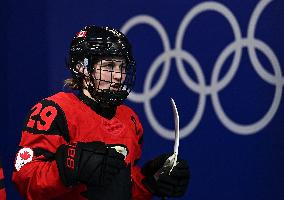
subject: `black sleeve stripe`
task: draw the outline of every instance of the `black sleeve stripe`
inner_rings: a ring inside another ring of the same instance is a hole
[[[36,109],[31,109],[30,113],[29,113],[24,126],[23,130],[35,134],[57,135],[61,135],[68,143],[70,140],[68,128],[66,117],[64,112],[60,106],[54,102],[50,100],[45,99],[38,103],[42,105],[42,107],[38,115],[34,113]],[[53,121],[52,121],[51,125],[48,130],[38,130],[37,125],[38,122],[43,125],[46,125],[45,121],[41,118],[40,114],[47,106],[51,106],[53,107],[57,110],[57,114]],[[32,127],[27,127],[27,125],[30,119],[31,119],[36,122],[34,126],[31,128]]]
[[[0,190],[5,188],[4,179],[0,179]]]
[[[50,161],[55,159],[55,154],[45,149],[41,148],[34,148],[32,149],[34,153],[35,158],[36,157],[43,156],[47,159],[46,160]],[[19,149],[25,148],[20,146],[19,145]]]
[[[37,158],[38,157],[42,155],[48,160],[54,160],[55,158],[55,154],[45,149],[39,148],[34,148],[33,151],[34,149],[34,154]]]

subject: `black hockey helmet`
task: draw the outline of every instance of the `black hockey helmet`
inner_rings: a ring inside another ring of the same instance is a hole
[[[80,32],[75,35],[72,41],[69,53],[69,62],[68,66],[72,74],[73,79],[82,80],[88,77],[91,83],[86,88],[94,99],[100,103],[104,103],[112,105],[118,105],[122,103],[127,97],[132,89],[134,85],[136,72],[135,63],[131,50],[131,46],[128,40],[124,34],[117,30],[113,28],[107,27],[101,27],[93,25],[84,27]],[[107,58],[115,58],[117,57],[122,58],[126,61],[125,74],[125,80],[121,82],[118,90],[113,91],[111,88],[102,90],[97,87],[95,83],[104,80],[99,80],[91,75],[94,71],[94,64],[95,64],[102,59]],[[83,66],[83,70],[78,68],[78,64]]]

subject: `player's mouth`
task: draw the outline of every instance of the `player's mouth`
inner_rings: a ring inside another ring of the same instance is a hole
[[[111,87],[110,85],[111,89],[115,90],[119,90],[119,89],[121,85],[120,83],[113,83],[112,85],[111,83]]]

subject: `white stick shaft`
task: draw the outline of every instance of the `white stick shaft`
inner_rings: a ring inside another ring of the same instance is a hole
[[[178,155],[179,141],[179,116],[177,108],[174,100],[171,97],[171,101],[173,110],[174,119],[175,127],[175,137],[174,152],[177,156]]]

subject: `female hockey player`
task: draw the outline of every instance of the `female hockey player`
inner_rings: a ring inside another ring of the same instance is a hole
[[[162,155],[148,162],[142,169],[135,164],[140,159],[143,134],[143,128],[137,116],[132,109],[122,103],[127,97],[133,87],[136,73],[134,59],[132,55],[130,43],[124,34],[115,29],[107,27],[100,27],[91,25],[84,28],[73,38],[70,49],[68,66],[73,77],[66,80],[65,84],[79,93],[60,92],[37,103],[31,110],[23,129],[19,152],[16,154],[15,169],[13,179],[20,193],[27,199],[39,200],[52,199],[87,199],[98,200],[151,199],[153,195],[164,197],[179,197],[185,193],[189,178],[189,170],[185,161],[181,159],[170,175],[166,173],[160,175],[158,179],[153,176],[163,165],[168,156]]]

